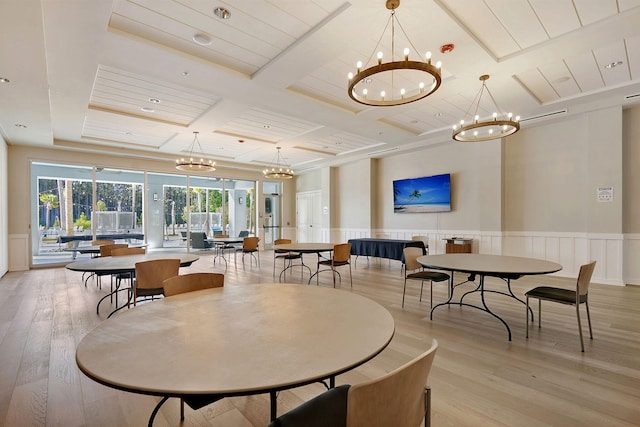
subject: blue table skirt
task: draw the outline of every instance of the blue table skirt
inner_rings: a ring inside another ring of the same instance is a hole
[[[358,256],[368,256],[392,259],[402,261],[404,260],[403,251],[405,247],[418,247],[422,249],[423,255],[427,255],[423,240],[400,240],[390,239],[368,238],[361,238],[359,239],[349,239],[347,243],[351,243],[351,254]]]

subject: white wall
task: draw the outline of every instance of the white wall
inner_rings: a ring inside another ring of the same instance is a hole
[[[8,152],[7,145],[1,135],[0,138],[0,277],[4,275],[8,270],[9,261],[8,250],[8,236],[9,232],[8,227],[8,167]]]

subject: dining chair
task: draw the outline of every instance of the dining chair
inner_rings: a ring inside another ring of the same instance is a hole
[[[120,256],[146,254],[146,248],[142,247],[125,247],[123,248],[116,248],[111,250],[111,256],[115,257]],[[130,285],[129,290],[133,285],[133,280],[135,276],[134,272],[131,273],[119,273],[115,275],[116,283],[115,287],[116,303],[116,307],[118,304],[118,294],[120,286],[122,280],[130,280]]]
[[[224,286],[224,274],[208,272],[200,272],[174,276],[164,280],[163,282],[164,296],[167,297],[183,293],[199,290],[220,287]]]
[[[438,345],[434,338],[430,349],[402,366],[376,379],[353,385],[344,385],[330,389],[275,419],[268,427],[292,427],[296,426],[315,427],[377,427],[400,426],[407,427],[430,426],[431,412],[431,389],[426,385]]]
[[[423,255],[428,255],[429,253],[428,236],[417,235],[413,235],[415,236],[412,236],[411,240],[416,241],[422,241],[424,244],[425,250],[425,254]]]
[[[428,280],[430,284],[430,306],[433,307],[432,300],[433,302],[433,282],[440,282],[449,280],[450,276],[446,273],[428,270],[425,270],[423,266],[417,261],[417,258],[423,256],[423,252],[421,248],[415,247],[405,247],[403,251],[404,256],[405,270],[402,303],[402,307],[404,307],[407,280],[420,280],[421,282],[419,301],[422,301],[422,297],[424,281]]]
[[[274,249],[273,272],[273,277],[275,277],[275,273],[276,263],[277,259],[282,259],[283,263],[283,272],[288,267],[290,267],[293,260],[302,258],[302,254],[298,252],[293,252],[286,250]],[[287,244],[291,244],[293,240],[289,239],[277,239],[274,241],[274,245]]]
[[[256,260],[259,269],[260,268],[259,247],[258,249],[259,241],[259,237],[244,237],[243,241],[243,245],[241,248],[237,248],[234,254],[234,264],[235,262],[235,257],[237,253],[242,253],[242,262],[244,267],[245,263],[244,258],[246,254],[249,254],[252,258]],[[257,253],[257,258],[255,257]],[[237,262],[236,267],[237,269]]]
[[[135,264],[135,277],[132,290],[132,295],[129,301],[133,300],[134,307],[136,306],[138,297],[147,297],[164,296],[163,281],[171,277],[178,276],[180,264],[180,259],[158,259],[156,260],[143,261]]]
[[[164,296],[166,297],[199,290],[222,287],[224,286],[224,274],[207,272],[200,272],[174,276],[166,279],[162,282],[164,291]],[[193,398],[180,398],[180,420],[184,421],[184,406],[185,400],[192,409],[198,409],[223,398],[220,396],[197,396]]]
[[[541,328],[541,302],[542,300],[575,306],[581,347],[581,351],[584,352],[584,345],[579,307],[582,303],[585,305],[589,329],[590,340],[593,340],[593,336],[588,301],[588,290],[592,275],[597,261],[592,261],[581,266],[579,272],[576,284],[575,290],[546,286],[537,287],[525,292],[526,300],[526,337],[528,340],[529,334],[529,320],[528,316],[529,310],[529,298],[538,298],[538,327]]]
[[[100,246],[104,245],[115,244],[115,242],[114,240],[110,240],[105,239],[101,240],[93,240],[91,243],[92,246]]]
[[[100,246],[100,250],[99,257],[107,257],[111,256],[111,252],[116,249],[124,248],[128,247],[128,244],[104,244]],[[95,273],[97,280],[98,289],[102,289],[101,282],[101,277],[104,276],[109,275],[113,277],[110,273]],[[113,290],[113,280],[111,286],[111,293]],[[85,284],[86,287],[86,281]]]
[[[319,258],[317,264],[316,278],[317,286],[319,283],[319,273],[323,271],[332,271],[334,289],[336,286],[336,273],[341,281],[341,277],[336,268],[339,267],[349,265],[350,283],[352,289],[352,276],[350,260],[351,258],[351,243],[343,243],[334,245],[331,259],[325,259]],[[323,270],[320,270],[320,266],[326,266],[330,267]]]

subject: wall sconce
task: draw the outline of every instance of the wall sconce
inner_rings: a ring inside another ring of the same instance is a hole
[[[239,197],[238,199],[238,203],[241,205],[242,205],[244,201],[243,197]]]
[[[158,193],[153,193],[153,201],[157,201],[159,200],[159,196]]]

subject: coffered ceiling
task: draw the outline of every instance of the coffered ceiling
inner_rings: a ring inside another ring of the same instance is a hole
[[[221,165],[259,170],[273,161],[277,147],[297,171],[437,144],[451,143],[451,126],[462,118],[480,89],[479,75],[491,74],[487,84],[500,107],[522,117],[522,127],[534,126],[551,119],[616,105],[627,106],[640,101],[640,0],[403,0],[396,14],[404,32],[419,51],[432,51],[435,60],[443,61],[441,89],[421,101],[397,107],[369,107],[353,102],[346,93],[347,73],[355,69],[355,62],[370,57],[390,16],[383,0],[89,0],[2,0],[0,19],[0,76],[10,81],[0,84],[0,130],[7,143],[51,147],[68,147],[100,153],[114,148],[134,156],[172,159],[188,150],[195,130],[205,153]],[[489,116],[495,107],[484,99],[478,114]],[[220,19],[213,11],[220,6],[230,11],[230,19]],[[439,51],[447,43],[455,46],[451,53]],[[381,39],[382,46],[388,46],[391,40]]]

